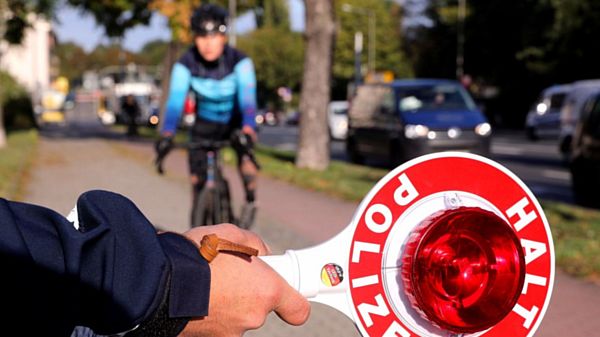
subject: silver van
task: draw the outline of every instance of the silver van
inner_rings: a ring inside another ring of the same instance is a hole
[[[580,115],[586,101],[594,94],[600,92],[600,79],[596,79],[592,80],[586,80],[574,82],[571,84],[572,88],[565,100],[560,112],[560,123],[559,148],[564,160],[569,162],[571,155],[573,134]]]
[[[543,137],[551,137],[556,138],[559,136],[561,128],[560,117],[560,112],[568,94],[572,89],[572,85],[568,84],[562,85],[554,85],[543,90],[538,99],[532,106],[527,115],[526,122],[526,135],[531,140],[536,140]]]

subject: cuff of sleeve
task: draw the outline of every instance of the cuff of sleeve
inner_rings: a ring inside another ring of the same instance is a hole
[[[200,317],[208,314],[211,275],[208,263],[200,254],[196,246],[186,238],[178,234],[172,233],[164,233],[159,235],[159,240],[171,264],[171,282],[169,292],[169,317],[173,318],[182,317]]]

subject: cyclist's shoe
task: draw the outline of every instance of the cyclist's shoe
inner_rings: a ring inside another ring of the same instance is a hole
[[[163,170],[162,165],[163,160],[173,147],[173,141],[172,137],[162,137],[155,143],[155,147],[156,155],[155,164],[157,171],[161,174],[163,174]]]
[[[239,220],[239,227],[244,229],[248,229],[253,225],[256,213],[256,202],[248,202],[243,206]]]

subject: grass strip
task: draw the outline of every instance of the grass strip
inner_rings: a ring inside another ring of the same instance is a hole
[[[37,130],[30,130],[9,132],[7,139],[7,147],[0,149],[0,197],[13,200],[22,200],[24,189],[36,151],[38,136]]]
[[[544,210],[552,231],[555,246],[556,256],[556,263],[561,269],[574,276],[587,278],[597,282],[600,282],[600,212],[596,210],[583,208],[562,203],[546,201],[542,203]]]

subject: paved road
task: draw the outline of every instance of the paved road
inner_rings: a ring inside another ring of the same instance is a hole
[[[492,142],[492,158],[508,168],[523,180],[539,199],[555,200],[572,203],[573,198],[570,186],[570,175],[566,167],[562,164],[556,140],[548,139],[532,142],[527,140],[522,132],[515,131],[499,131],[494,134]],[[283,126],[265,127],[261,128],[259,141],[263,144],[285,150],[295,151],[298,137],[298,127]],[[345,143],[341,141],[331,141],[331,158],[339,160],[348,160],[345,150]]]
[[[77,195],[88,189],[101,188],[119,192],[131,198],[153,223],[166,230],[182,231],[187,228],[189,200],[189,189],[186,176],[185,154],[177,152],[170,156],[166,164],[167,174],[164,178],[156,175],[151,168],[152,148],[148,142],[131,140],[106,130],[82,114],[73,114],[69,126],[46,131],[40,142],[39,155],[31,174],[30,184],[26,189],[26,201],[48,206],[64,214],[74,205]],[[356,203],[343,202],[314,192],[306,191],[284,183],[260,177],[259,186],[260,211],[255,229],[270,244],[277,254],[289,248],[295,249],[318,243],[334,235],[348,223],[356,207]],[[576,280],[558,272],[553,297],[550,308],[536,336],[547,337],[569,336],[576,337],[597,336],[600,329],[600,288],[593,284]],[[246,334],[253,337],[274,336],[359,336],[353,326],[342,314],[321,305],[313,305],[313,312],[309,321],[304,327],[288,327],[272,316],[261,330]],[[239,181],[232,171],[227,171],[234,192],[242,190]],[[234,199],[239,200],[239,193],[234,193]]]

